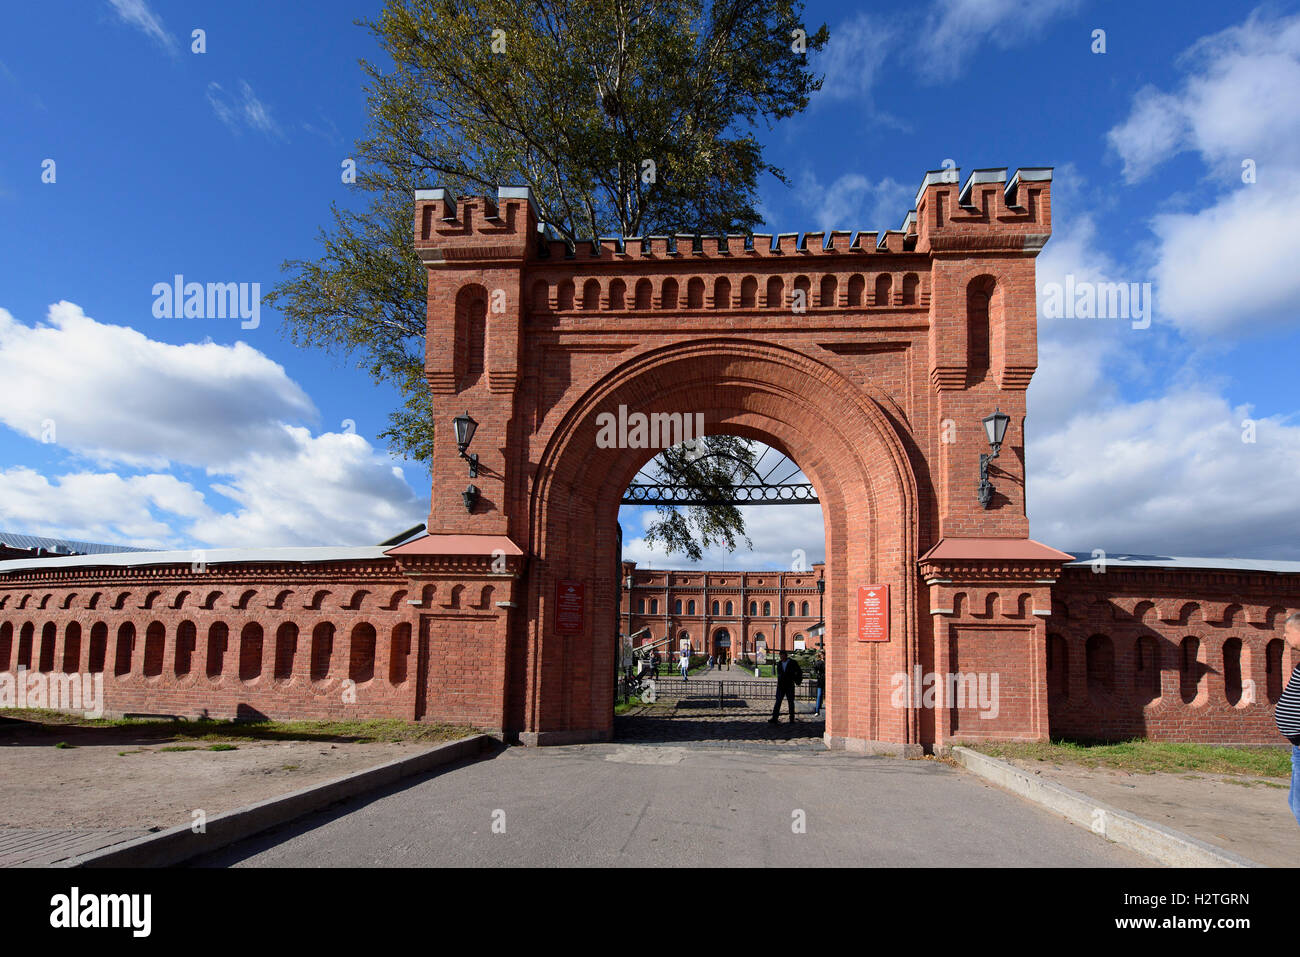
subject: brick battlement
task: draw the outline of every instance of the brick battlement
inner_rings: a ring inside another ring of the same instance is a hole
[[[1050,235],[1051,168],[1020,168],[1008,178],[1006,169],[975,169],[959,189],[957,169],[927,172],[917,195],[916,207],[907,213],[901,228],[881,231],[834,230],[799,233],[706,235],[695,233],[628,237],[610,236],[576,241],[551,238],[540,232],[537,212],[528,187],[502,187],[496,198],[477,196],[458,198],[448,189],[420,190],[415,194],[415,247],[428,265],[511,260],[552,265],[566,264],[605,265],[618,270],[641,261],[665,266],[708,261],[731,264],[748,260],[873,259],[881,256],[989,249],[1036,252]]]

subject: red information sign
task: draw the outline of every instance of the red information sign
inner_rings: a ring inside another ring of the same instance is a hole
[[[859,641],[889,641],[889,585],[869,585],[858,587],[858,609]]]
[[[561,634],[579,634],[584,630],[585,586],[582,582],[561,580],[556,583],[556,599],[555,622],[556,631]]]

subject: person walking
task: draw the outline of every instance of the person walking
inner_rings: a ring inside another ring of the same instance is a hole
[[[688,680],[688,674],[690,662],[690,655],[688,651],[683,650],[680,654],[680,669],[683,680]]]
[[[824,653],[819,650],[812,666],[813,676],[816,683],[816,698],[813,716],[819,716],[824,698],[826,685],[826,671]]]
[[[1288,738],[1292,746],[1292,776],[1289,797],[1289,805],[1295,819],[1300,825],[1300,661],[1297,661],[1286,686],[1278,700],[1275,710],[1275,723],[1280,733]],[[1300,612],[1294,612],[1286,618],[1284,628],[1284,640],[1293,652],[1300,653]]]
[[[769,723],[778,723],[783,697],[789,700],[789,723],[795,723],[795,687],[802,682],[802,671],[797,661],[789,658],[786,650],[782,648],[779,652],[779,660],[776,666],[777,686],[775,703]]]

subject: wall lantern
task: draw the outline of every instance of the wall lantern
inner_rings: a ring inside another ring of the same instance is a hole
[[[989,462],[999,457],[1001,445],[1004,439],[1010,417],[996,409],[994,413],[984,417],[982,421],[992,450],[992,453],[980,453],[980,480],[978,488],[978,498],[982,507],[988,509],[991,503],[993,488],[989,479]]]
[[[478,458],[477,454],[468,455],[466,451],[470,444],[476,431],[478,424],[467,412],[462,415],[455,417],[453,421],[456,440],[460,457],[465,458],[469,463],[469,474],[471,478],[478,476]]]
[[[462,494],[465,506],[468,512],[472,513],[479,499],[480,491],[475,485],[470,484]]]

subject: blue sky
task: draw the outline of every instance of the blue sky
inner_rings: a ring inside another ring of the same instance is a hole
[[[0,59],[0,529],[133,544],[191,546],[373,543],[425,518],[429,491],[422,468],[392,458],[377,436],[397,395],[338,357],[291,347],[268,306],[253,329],[234,319],[155,318],[152,287],[181,273],[189,281],[276,284],[283,259],[312,257],[330,203],[353,199],[339,172],[365,120],[360,59],[380,57],[369,33],[352,22],[379,10],[378,2],[292,4],[54,0],[10,9]],[[1294,3],[1257,8],[1209,2],[1109,4],[1047,0],[951,0],[911,5],[808,3],[808,22],[829,24],[832,42],[816,63],[828,78],[807,112],[759,135],[792,184],[765,181],[760,195],[768,231],[897,227],[924,173],[951,157],[960,168],[1054,165],[1054,236],[1039,259],[1039,280],[1152,282],[1156,302],[1150,329],[1124,321],[1040,318],[1040,369],[1031,388],[1028,456],[1031,534],[1064,549],[1300,558],[1296,365],[1300,279],[1292,246],[1300,213],[1300,16]],[[713,567],[786,566],[795,548],[822,557],[817,509],[766,509],[750,512],[752,552],[705,555]],[[622,516],[630,558],[681,565],[637,540],[645,515],[629,508]],[[191,30],[205,30],[207,53],[191,53]],[[1106,53],[1092,53],[1096,29],[1105,30]],[[42,182],[45,160],[54,160],[55,182]],[[1242,182],[1245,160],[1254,162],[1255,182]]]

